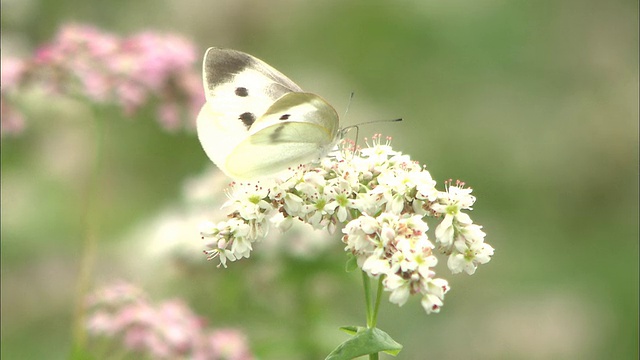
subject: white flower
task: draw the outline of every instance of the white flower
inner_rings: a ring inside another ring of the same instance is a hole
[[[416,183],[416,191],[417,189],[416,198],[418,199],[432,201],[436,201],[438,194],[436,187],[436,181],[432,179],[430,174],[428,171],[424,170],[419,172],[412,172],[413,181]]]
[[[462,239],[467,243],[474,243],[480,241],[480,242],[484,241],[484,237],[487,235],[481,230],[483,227],[475,224],[469,223],[460,227],[458,231],[458,237]]]
[[[438,279],[428,279],[424,285],[423,285],[426,290],[422,299],[421,304],[427,313],[429,314],[433,312],[439,312],[441,307],[443,304],[444,296],[449,290],[448,282],[446,280],[437,278]]]
[[[344,146],[321,161],[318,167],[300,166],[282,173],[274,180],[257,183],[234,184],[229,192],[229,200],[225,205],[230,212],[228,220],[219,224],[205,223],[200,230],[206,241],[208,258],[219,257],[222,267],[225,263],[250,256],[254,242],[258,241],[268,232],[270,224],[283,231],[287,231],[295,219],[304,222],[316,229],[325,229],[331,234],[342,224],[344,249],[356,257],[358,266],[371,277],[381,277],[384,290],[390,293],[389,300],[402,306],[412,294],[420,294],[426,313],[439,311],[449,287],[445,279],[435,278],[436,248],[427,235],[429,228],[423,217],[432,216],[443,218],[434,231],[437,250],[448,257],[448,266],[453,273],[462,272],[473,273],[478,265],[488,262],[493,254],[493,248],[484,242],[485,235],[481,226],[474,224],[467,213],[475,201],[472,190],[460,182],[445,184],[445,191],[438,191],[429,172],[408,156],[392,149],[389,140],[381,144],[381,135],[375,135],[367,148],[353,152],[353,147]]]
[[[347,243],[347,247],[344,249],[352,251],[355,254],[367,254],[372,252],[375,248],[375,244],[372,240],[370,235],[375,233],[378,227],[378,223],[373,217],[363,216],[353,220],[348,223],[343,230],[344,235],[343,238],[343,242]]]
[[[452,273],[459,273],[463,271],[470,275],[474,274],[478,264],[484,264],[488,262],[495,251],[491,246],[480,241],[472,243],[470,246],[464,246],[462,245],[456,246],[456,251],[452,253],[449,257],[447,264]]]
[[[453,243],[455,232],[454,223],[453,225],[454,216],[449,214],[448,213],[437,227],[435,232],[436,240],[444,247],[450,247]]]
[[[375,232],[380,230],[380,225],[377,219],[374,218],[370,216],[364,215],[358,218],[360,221],[362,230],[367,234],[374,234]]]
[[[387,274],[391,269],[388,259],[384,259],[382,253],[381,248],[372,253],[369,257],[367,257],[362,266],[362,270],[373,276],[377,276],[381,274]]]
[[[388,291],[392,291],[389,300],[390,301],[400,306],[404,305],[408,299],[410,292],[409,281],[404,279],[396,274],[390,274],[383,280],[383,284]]]
[[[352,204],[351,196],[353,195],[353,192],[347,181],[343,179],[337,178],[334,183],[334,192],[335,190],[334,199],[336,206],[335,213],[338,221],[344,224],[349,214],[349,210]]]
[[[274,209],[265,199],[269,193],[269,188],[263,186],[262,184],[241,183],[239,184],[233,184],[233,186],[228,193],[229,200],[223,205],[223,208],[229,208],[232,212],[236,210],[243,219],[253,219],[261,221]]]
[[[290,229],[293,225],[293,219],[290,217],[285,217],[283,213],[278,212],[270,219],[271,223],[278,229],[282,232],[285,232]]]
[[[378,168],[384,164],[388,162],[388,159],[400,153],[393,150],[390,145],[390,138],[387,138],[387,142],[383,144],[380,142],[381,138],[381,134],[375,134],[372,138],[371,144],[367,143],[368,147],[361,150],[360,152],[363,157],[367,159],[370,164],[375,168]]]
[[[441,299],[436,296],[432,294],[426,294],[422,297],[421,304],[425,310],[428,314],[435,312],[439,312],[440,308],[443,304],[442,299]]]
[[[212,222],[210,221],[205,221],[199,224],[199,232],[201,233],[203,237],[205,236],[207,237],[215,235],[218,231],[218,226]]]
[[[437,201],[440,203],[433,206],[434,210],[438,213],[445,214],[450,214],[455,216],[459,214],[461,209],[470,210],[476,199],[471,195],[472,189],[468,188],[464,188],[457,186],[449,186],[446,192],[438,192]]]
[[[303,200],[297,195],[293,193],[286,193],[284,197],[285,208],[290,215],[297,216],[302,215],[301,210],[302,212],[303,206]]]
[[[386,200],[385,199],[383,194],[377,193],[373,191],[362,193],[356,194],[355,199],[352,200],[351,206],[356,210],[363,214],[374,216],[380,211],[380,206],[384,204]]]

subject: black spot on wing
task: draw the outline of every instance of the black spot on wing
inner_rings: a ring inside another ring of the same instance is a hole
[[[290,118],[290,114],[285,114],[281,116],[280,116],[279,120],[286,120]]]
[[[284,129],[284,125],[281,125],[277,127],[269,136],[270,139],[275,142],[276,141],[280,138],[280,134]]]
[[[254,114],[249,112],[246,112],[239,115],[239,118],[243,123],[246,127],[248,129],[251,127],[254,122],[255,122],[256,118]]]
[[[230,50],[223,51],[225,52],[215,51],[211,52],[205,60],[208,71],[206,71],[207,83],[211,86],[218,86],[218,85],[231,82],[234,76],[253,64],[254,62],[253,58],[247,54],[241,52]]]
[[[240,97],[244,97],[248,96],[248,89],[244,87],[237,87],[235,90],[235,94]]]

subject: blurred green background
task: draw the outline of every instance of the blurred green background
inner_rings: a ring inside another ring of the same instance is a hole
[[[253,54],[285,73],[305,89],[322,95],[342,114],[352,90],[356,95],[343,124],[403,117],[405,122],[362,126],[359,133],[369,136],[376,131],[393,137],[393,147],[424,163],[437,181],[460,178],[473,188],[478,199],[471,216],[488,233],[486,241],[497,250],[493,260],[471,277],[440,271],[452,287],[441,313],[427,316],[415,299],[399,309],[384,298],[378,325],[405,346],[398,359],[638,359],[638,1],[508,1],[504,0],[404,1],[201,1],[140,1],[2,0],[2,56],[28,57],[40,43],[49,41],[62,24],[73,22],[92,24],[112,33],[128,35],[144,30],[175,32],[195,41],[202,53],[209,46],[229,47]],[[166,256],[141,263],[142,252],[131,234],[167,209],[180,208],[184,181],[211,167],[193,132],[167,133],[152,118],[116,119],[103,123],[106,148],[97,203],[99,244],[92,285],[121,276],[143,286],[156,300],[181,296],[214,327],[240,327],[247,332],[254,352],[264,359],[321,358],[347,337],[337,331],[337,326],[365,323],[359,274],[345,274],[342,246],[338,240],[319,257],[307,261],[289,257],[260,257],[260,243],[251,257],[222,270],[204,259],[186,264]],[[71,345],[71,321],[86,222],[87,183],[91,173],[96,121],[81,103],[58,101],[32,106],[25,133],[2,140],[2,310],[1,357],[8,359],[65,359]],[[200,240],[194,228],[194,244]]]

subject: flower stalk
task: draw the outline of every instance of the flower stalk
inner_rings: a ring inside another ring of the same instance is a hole
[[[100,216],[100,196],[101,182],[104,165],[104,152],[106,132],[105,125],[106,120],[101,117],[101,109],[95,107],[94,112],[96,120],[90,124],[94,129],[94,152],[93,167],[86,187],[83,226],[84,233],[83,234],[82,254],[80,260],[80,265],[79,274],[76,286],[76,301],[74,313],[73,335],[75,351],[79,351],[85,347],[86,341],[84,301],[91,283],[99,238]]]

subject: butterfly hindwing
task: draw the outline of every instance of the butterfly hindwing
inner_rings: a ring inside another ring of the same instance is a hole
[[[256,138],[246,139],[239,144],[227,157],[225,165],[227,174],[235,178],[257,178],[283,170],[287,167],[305,163],[318,159],[320,155],[325,153],[325,146],[318,144],[322,143],[326,144],[326,137],[299,137],[300,134],[318,134],[321,130],[317,125],[301,123],[287,123],[268,128],[261,131]],[[272,138],[281,137],[288,140],[296,137],[301,141],[291,141],[277,142],[266,140]],[[314,139],[320,142],[309,141]]]
[[[250,134],[254,134],[267,127],[277,124],[281,124],[289,122],[299,122],[310,123],[322,126],[328,134],[328,136],[334,137],[338,130],[338,116],[334,108],[319,96],[311,93],[296,92],[286,94],[273,103],[265,112],[252,126],[250,130]]]
[[[287,165],[304,163],[315,160],[323,156],[334,146],[337,135],[338,114],[327,102],[317,95],[309,93],[290,93],[283,96],[270,107],[262,118],[258,119],[251,130],[250,135],[237,146],[227,158],[225,166],[232,175],[239,178],[256,177],[260,174],[268,174],[270,169],[282,169]]]

